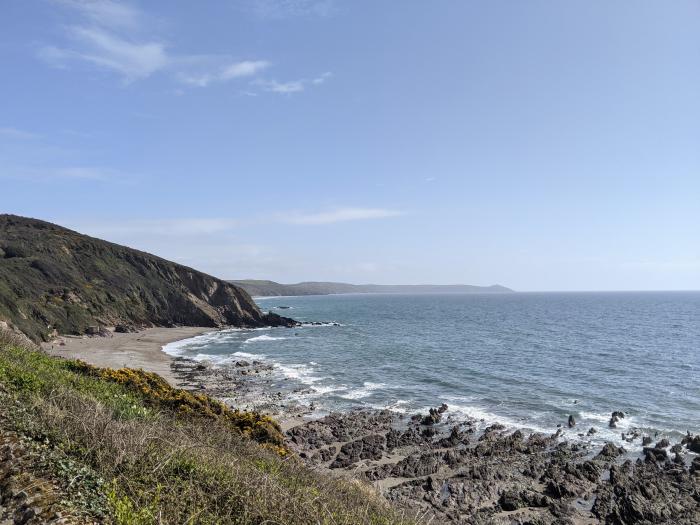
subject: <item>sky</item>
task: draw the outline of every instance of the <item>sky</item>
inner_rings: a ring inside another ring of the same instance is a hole
[[[0,9],[0,212],[45,219],[100,238],[138,248],[227,279],[257,278],[288,282],[320,280],[389,284],[501,284],[519,290],[700,290],[700,1],[508,0],[212,0],[204,3],[187,0],[4,0]]]

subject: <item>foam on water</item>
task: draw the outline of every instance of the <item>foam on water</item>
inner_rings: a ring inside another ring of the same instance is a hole
[[[264,334],[265,335],[262,335],[250,338],[244,341],[245,344],[253,343],[258,342],[277,341],[287,339],[286,337],[275,337]]]
[[[371,395],[374,391],[378,389],[385,388],[387,385],[383,383],[377,383],[365,381],[362,387],[353,389],[342,395],[340,397],[351,400],[357,400],[362,399]]]
[[[299,395],[328,410],[344,410],[361,405],[413,414],[446,402],[449,407],[448,415],[484,421],[479,426],[500,423],[511,429],[520,428],[551,434],[560,428],[565,437],[595,443],[611,441],[632,451],[641,444],[624,442],[621,435],[636,429],[656,440],[664,436],[676,441],[687,431],[700,432],[700,375],[691,373],[700,369],[700,354],[696,350],[700,334],[700,293],[658,293],[487,294],[418,296],[374,295],[265,298],[266,308],[288,304],[303,325],[292,328],[265,328],[263,333],[242,329],[228,330],[166,345],[164,350],[170,354],[229,365],[228,359],[262,360],[273,365],[276,374]],[[623,410],[626,415],[613,430],[607,425],[613,410]],[[578,421],[572,430],[565,426],[569,413]],[[314,321],[336,319],[341,327],[332,322],[317,325]],[[598,431],[590,437],[585,434],[592,426]],[[244,351],[261,349],[264,355]]]
[[[262,354],[254,354],[241,351],[237,351],[232,354],[232,355],[236,357],[239,357],[244,359],[257,360],[262,360],[260,361],[266,360],[266,356]]]
[[[456,403],[454,399],[447,401],[448,407],[447,415],[453,415],[458,419],[463,418],[476,421],[476,425],[477,429],[482,429],[494,424],[501,424],[509,430],[523,429],[547,434],[553,432],[553,429],[548,429],[543,427],[536,423],[526,420],[521,420],[497,414],[479,406],[472,404],[464,404]],[[428,407],[422,411],[427,413]]]

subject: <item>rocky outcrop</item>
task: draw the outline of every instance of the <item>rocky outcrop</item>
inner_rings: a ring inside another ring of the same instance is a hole
[[[409,514],[423,516],[433,523],[478,524],[540,524],[544,525],[585,524],[627,525],[640,524],[688,525],[700,523],[700,459],[687,454],[700,441],[690,434],[681,445],[662,438],[635,461],[629,460],[630,452],[609,442],[599,449],[585,443],[564,441],[559,431],[551,435],[510,430],[496,423],[476,432],[476,421],[457,421],[445,407],[405,419],[394,413],[370,410],[336,414],[305,423],[288,431],[292,448],[316,467],[342,469],[376,484],[388,500],[407,510]]]
[[[0,319],[35,341],[47,340],[58,334],[99,334],[107,327],[119,327],[122,331],[151,326],[200,326],[211,327],[234,326],[292,326],[294,321],[275,314],[263,314],[246,291],[229,283],[195,270],[146,253],[83,235],[47,222],[9,215],[0,215]]]

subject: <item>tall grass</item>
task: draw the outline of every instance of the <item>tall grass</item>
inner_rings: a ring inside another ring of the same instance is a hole
[[[409,524],[417,521],[395,511],[369,487],[361,483],[332,477],[310,470],[294,457],[266,444],[260,444],[224,417],[202,417],[195,412],[169,409],[132,385],[105,379],[115,371],[95,374],[94,369],[16,346],[16,340],[0,339],[0,386],[9,402],[0,403],[0,413],[17,429],[48,444],[53,451],[84,465],[101,478],[100,491],[107,505],[106,514],[117,525],[188,524],[329,524],[345,525],[368,524]]]

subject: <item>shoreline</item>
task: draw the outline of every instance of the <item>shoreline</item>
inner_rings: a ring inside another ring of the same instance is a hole
[[[548,525],[560,524],[591,525],[607,522],[610,515],[629,517],[636,513],[660,518],[673,516],[677,523],[690,524],[696,515],[690,493],[700,477],[700,435],[672,443],[665,439],[645,441],[644,452],[635,462],[625,449],[609,443],[601,448],[572,441],[557,428],[551,433],[529,432],[493,424],[482,430],[478,420],[454,414],[448,405],[437,406],[427,414],[405,415],[387,410],[364,408],[314,417],[314,409],[302,401],[304,391],[275,372],[275,365],[244,356],[223,364],[185,358],[162,351],[165,345],[219,330],[191,326],[185,328],[152,328],[129,334],[114,334],[110,337],[64,337],[41,346],[51,355],[81,359],[97,366],[142,368],[161,375],[176,387],[201,391],[236,408],[256,410],[273,416],[281,425],[288,444],[308,466],[326,473],[370,483],[383,497],[402,508],[444,523],[473,523],[469,519],[478,517],[484,523],[501,524],[534,521]],[[648,487],[653,486],[653,498],[646,497]]]
[[[141,368],[146,371],[156,373],[164,378],[173,386],[177,386],[179,381],[172,369],[174,358],[163,351],[163,345],[216,331],[218,329],[210,327],[178,327],[172,328],[152,327],[129,333],[110,332],[110,336],[60,336],[53,341],[40,344],[41,349],[50,355],[70,359],[79,359],[95,366],[113,368]]]

